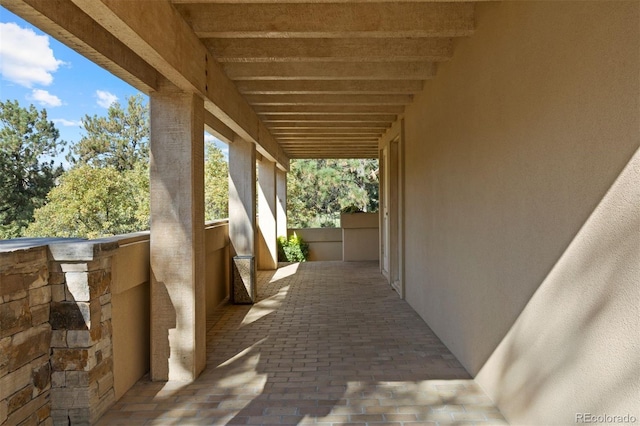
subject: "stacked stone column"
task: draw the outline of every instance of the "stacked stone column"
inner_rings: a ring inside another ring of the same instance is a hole
[[[51,308],[50,318],[51,332],[51,392],[52,416],[55,424],[92,424],[115,402],[111,332],[111,261],[118,243],[88,243],[59,244],[50,246],[51,256],[50,268]]]
[[[51,294],[47,281],[48,275],[46,246],[31,249],[4,253],[0,256],[0,425],[15,425],[19,424],[38,425],[52,425],[50,397],[50,376],[49,347],[51,336],[51,328],[49,324],[49,306]]]

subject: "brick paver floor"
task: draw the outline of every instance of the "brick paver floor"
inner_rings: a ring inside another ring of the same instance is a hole
[[[259,301],[252,306],[225,305],[208,320],[208,367],[195,382],[188,384],[151,382],[146,378],[137,383],[101,420],[100,425],[124,424],[197,425],[250,424],[321,424],[468,425],[507,424],[498,410],[455,358],[414,311],[386,284],[375,263],[310,262],[289,265],[272,272],[260,272],[258,287]]]

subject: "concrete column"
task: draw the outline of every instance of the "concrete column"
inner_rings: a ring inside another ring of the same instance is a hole
[[[229,235],[233,260],[233,288],[232,295],[234,303],[253,303],[255,299],[255,261],[257,228],[256,223],[256,152],[255,145],[240,138],[236,137],[229,147]]]
[[[276,233],[277,237],[283,236],[287,237],[287,177],[286,172],[276,168],[276,215],[277,229]]]
[[[258,222],[259,236],[258,269],[267,270],[272,270],[277,269],[277,242],[276,244],[277,231],[276,214],[277,216],[276,195],[276,167],[275,163],[263,157],[258,163],[258,182],[259,186],[258,207],[259,213]]]
[[[204,272],[204,101],[193,94],[181,92],[167,82],[159,90],[152,93],[150,98],[151,134],[150,192],[151,212],[150,260],[151,266],[151,380],[191,381],[195,379],[206,365],[206,318]]]
[[[256,152],[255,145],[236,136],[233,143],[229,145],[229,234],[233,255],[244,256],[255,256],[256,217]]]

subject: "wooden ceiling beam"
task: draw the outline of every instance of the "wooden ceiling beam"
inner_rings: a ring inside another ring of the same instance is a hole
[[[311,3],[321,4],[326,3],[391,3],[399,1],[397,0],[286,0],[286,3],[310,4]],[[172,3],[177,4],[185,4],[190,5],[197,4],[202,5],[218,3],[229,3],[229,0],[168,0]],[[494,1],[496,0],[401,0],[406,3],[419,2],[463,2]],[[283,3],[283,0],[233,0],[234,3],[241,4],[270,3]]]
[[[173,4],[191,26],[199,38],[302,38],[307,37],[318,38],[371,37],[385,38],[428,37],[454,37],[471,35],[474,30],[474,5],[469,3],[441,3],[435,2],[407,3],[403,2],[383,3],[309,3],[305,4],[289,3],[262,3],[246,4],[234,2],[229,3],[187,4]]]
[[[326,62],[284,62],[262,63],[225,63],[223,67],[228,77],[233,80],[365,80],[422,80],[434,78],[436,74],[436,64],[432,62],[410,61],[406,62],[346,62],[342,63]]]
[[[236,85],[241,93],[246,94],[413,94],[421,92],[423,88],[423,81],[419,80],[237,80]]]
[[[260,153],[278,164],[282,169],[288,169],[289,160],[250,106],[207,49],[180,15],[170,3],[165,1],[142,2],[134,1],[90,0],[70,0],[85,14],[89,15],[96,23],[89,31],[97,27],[104,28],[162,75],[183,91],[196,94],[205,100],[205,107],[235,133],[244,139],[255,143]],[[53,9],[58,2],[48,1]],[[72,15],[64,19],[74,19]]]
[[[319,61],[342,62],[366,62],[379,61],[383,62],[402,61],[423,61],[436,62],[450,60],[453,51],[451,38],[393,38],[387,39],[353,38],[333,39],[329,38],[315,39],[306,38],[300,39],[261,39],[249,38],[231,39],[204,39],[202,40],[219,62],[315,62]]]
[[[348,115],[347,114],[338,116],[328,115],[309,115],[301,114],[299,115],[273,115],[267,116],[262,120],[266,124],[285,122],[289,122],[293,121],[310,123],[330,121],[353,122],[387,121],[392,122],[396,121],[397,116],[392,114],[380,115],[382,114]]]
[[[348,105],[406,105],[412,102],[413,98],[412,95],[336,95],[331,94],[327,95],[246,95],[245,98],[251,105],[325,105],[329,104]]]
[[[327,136],[332,136],[336,134],[351,135],[366,135],[377,136],[382,134],[382,131],[358,128],[345,130],[336,129],[330,128],[316,129],[272,129],[271,133],[276,137],[292,135],[313,135],[315,134]]]
[[[284,129],[324,129],[328,128],[339,129],[355,129],[359,128],[362,129],[379,130],[388,128],[392,125],[387,122],[378,122],[356,123],[325,122],[319,123],[306,123],[293,122],[289,123],[280,123],[269,126],[269,130]]]
[[[130,47],[104,28],[96,24],[92,18],[71,2],[67,1],[37,0],[3,0],[1,5],[31,23],[90,60],[106,69],[118,77],[147,94],[158,88],[158,81],[161,77],[158,71],[135,52]]]
[[[291,114],[293,115],[302,113],[307,114],[334,114],[337,116],[341,114],[402,114],[404,111],[404,106],[400,105],[298,105],[293,110],[290,106],[276,105],[254,105],[254,110],[262,117],[275,114]]]
[[[369,136],[363,137],[333,137],[329,136],[315,137],[300,136],[302,137],[278,138],[279,143],[283,146],[292,144],[293,143],[303,142],[306,143],[317,143],[322,141],[341,142],[368,143],[377,143],[378,138]]]

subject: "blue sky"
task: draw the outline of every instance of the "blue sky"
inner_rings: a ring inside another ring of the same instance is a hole
[[[105,115],[111,102],[117,101],[124,105],[128,96],[142,94],[146,102],[147,96],[110,73],[0,6],[0,97],[1,101],[16,100],[25,107],[33,103],[38,109],[46,108],[49,120],[53,120],[60,132],[60,139],[73,143],[78,141],[83,135],[80,120],[86,115]],[[226,145],[211,136],[205,135],[216,142],[226,155],[228,151]]]

